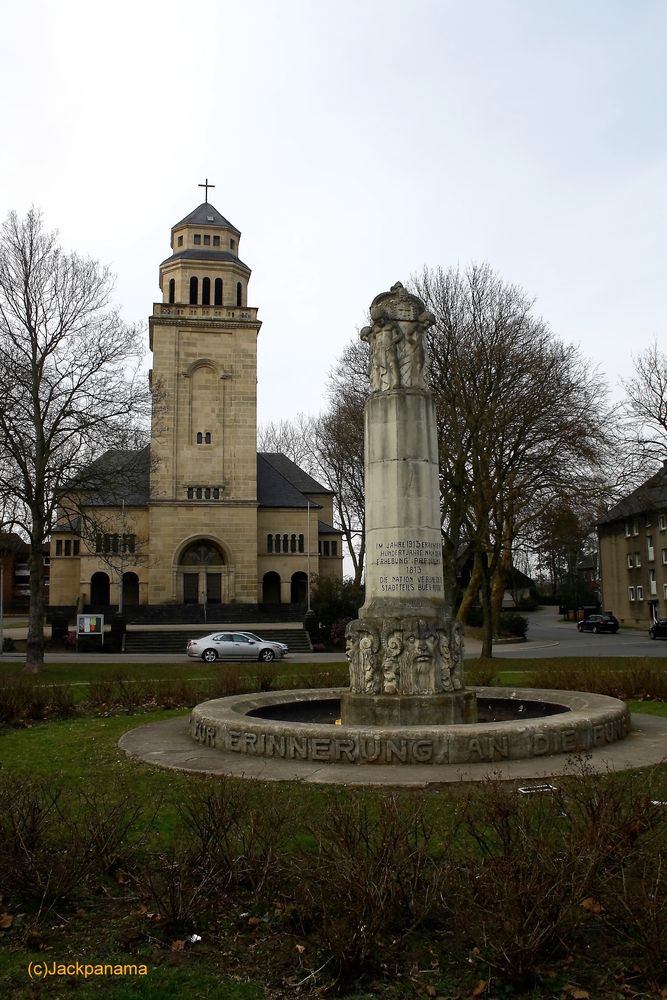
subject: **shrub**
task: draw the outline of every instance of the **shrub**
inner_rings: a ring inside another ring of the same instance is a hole
[[[16,645],[14,639],[11,637],[4,637],[3,642],[3,647],[2,651],[11,653],[16,651]]]
[[[498,626],[498,635],[503,636],[520,637],[525,638],[528,627],[528,619],[518,613],[510,612],[505,612],[500,615]]]

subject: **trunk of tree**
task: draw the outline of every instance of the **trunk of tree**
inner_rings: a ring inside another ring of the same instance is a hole
[[[27,636],[25,665],[23,669],[23,673],[34,674],[41,673],[44,668],[44,621],[45,615],[44,592],[44,570],[43,565],[41,532],[38,525],[33,527],[33,536],[31,540],[30,567],[30,599],[29,624]]]
[[[511,549],[506,545],[502,553],[492,580],[491,597],[493,622],[498,624],[502,611],[503,599],[506,587],[511,579],[511,570],[512,566]]]
[[[483,619],[483,629],[481,659],[493,658],[493,651],[494,622],[491,595],[491,577],[487,552],[480,554],[481,584],[480,590]]]
[[[354,562],[354,569],[355,569],[353,581],[355,587],[360,587],[362,583],[365,557],[365,535],[362,535],[362,539],[357,556]]]
[[[465,590],[457,615],[458,620],[464,622],[471,608],[478,601],[482,573],[479,554],[475,553],[472,572],[469,582]]]

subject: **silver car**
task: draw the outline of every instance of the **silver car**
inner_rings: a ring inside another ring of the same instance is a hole
[[[279,647],[282,651],[282,655],[285,656],[289,654],[289,649],[287,645],[283,643],[272,640],[265,640],[256,634],[245,631],[242,634],[246,636],[252,641],[260,643],[270,642],[271,645]]]
[[[216,632],[202,638],[190,640],[187,646],[187,655],[193,658],[198,658],[210,663],[220,659],[248,659],[268,662],[281,658],[284,654],[284,648],[283,644],[266,641],[242,632]]]

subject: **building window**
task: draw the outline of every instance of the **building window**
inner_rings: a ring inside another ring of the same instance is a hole
[[[639,534],[639,527],[638,520],[635,519],[633,522],[633,535],[636,536]]]
[[[56,556],[62,556],[63,552],[63,543],[62,539],[58,539],[57,541],[56,539],[56,550],[55,552]]]
[[[337,556],[337,540],[332,540],[331,543],[331,555],[333,556]]]
[[[210,235],[206,234],[205,233],[203,241],[204,245],[210,245],[211,241],[211,239]]]
[[[667,565],[667,548],[663,548],[661,551],[662,555],[661,560],[663,565]]]
[[[218,487],[214,487],[216,488],[213,488],[213,499],[217,499],[216,500],[220,498],[220,490]]]
[[[202,280],[202,305],[210,305],[210,278],[205,276]]]
[[[297,543],[296,534],[292,534],[290,538],[290,551],[294,554],[297,550]]]
[[[322,543],[322,555],[326,556],[330,556],[330,544],[329,540],[324,540]]]
[[[230,239],[230,248],[232,251],[235,250],[236,245],[234,239]]]
[[[267,552],[269,553],[273,553],[273,535],[268,533],[267,538]]]
[[[96,553],[102,553],[104,549],[104,541],[102,533],[97,533],[96,538],[95,549]]]
[[[237,288],[236,297],[236,304],[239,308],[242,304],[242,286],[241,282],[237,282],[236,290]]]
[[[196,245],[200,245],[201,243],[201,234],[195,234],[194,237],[194,244]]]
[[[204,439],[204,443],[210,445],[211,443],[211,432],[205,432]]]
[[[667,516],[664,514],[659,514],[659,531],[663,531],[667,530]]]
[[[281,552],[281,538],[280,534],[276,534],[274,540],[274,546],[276,554]]]
[[[283,545],[282,551],[286,554],[289,550],[289,538],[288,534],[283,534],[282,539],[282,547]]]
[[[634,561],[635,567],[639,568],[642,564],[641,560],[641,556],[639,552],[635,552],[635,557]]]
[[[187,499],[191,500],[194,499],[194,488],[192,487],[188,487],[187,490]]]
[[[214,286],[214,304],[217,306],[222,306],[223,302],[223,280],[219,277],[215,279]]]
[[[198,300],[198,278],[194,276],[190,278],[189,289],[189,304],[197,304]]]
[[[634,564],[633,562],[633,558],[632,553],[629,553],[627,557],[628,569],[632,569]]]
[[[175,280],[173,277],[169,282],[169,289],[168,300],[171,305],[175,302]]]
[[[648,561],[654,561],[654,551],[653,538],[651,534],[646,537],[647,547],[647,557]]]
[[[630,537],[631,535],[631,525],[630,521],[626,521],[625,524],[625,533],[626,537]]]
[[[75,556],[79,556],[80,552],[80,541],[81,540],[77,539],[73,541],[73,555]]]
[[[637,586],[636,589],[636,593],[637,601],[643,601],[644,599],[643,590],[643,586]]]
[[[298,539],[298,549],[299,553],[303,553],[304,551],[304,536],[303,534],[299,534]]]
[[[72,556],[72,539],[66,539],[64,545],[64,556]]]
[[[651,596],[657,596],[657,587],[655,570],[651,569],[649,571],[649,592]]]
[[[197,486],[196,491],[196,499],[202,499],[202,488]]]
[[[196,443],[200,446],[203,442],[203,436],[202,432],[197,432],[196,437]]]
[[[178,238],[177,243],[178,247],[184,246],[183,245],[183,235],[179,235]]]
[[[215,246],[219,247],[220,245],[220,239],[219,235],[214,235],[213,238],[213,246]]]
[[[628,597],[629,601],[634,602],[635,600],[635,588],[633,587],[629,587],[628,590]]]

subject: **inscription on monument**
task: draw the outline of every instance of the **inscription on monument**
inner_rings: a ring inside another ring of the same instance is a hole
[[[439,541],[422,540],[415,538],[400,538],[375,542],[371,556],[371,563],[379,569],[378,584],[380,594],[433,594],[439,596],[442,592],[443,585],[442,568],[442,547]]]

